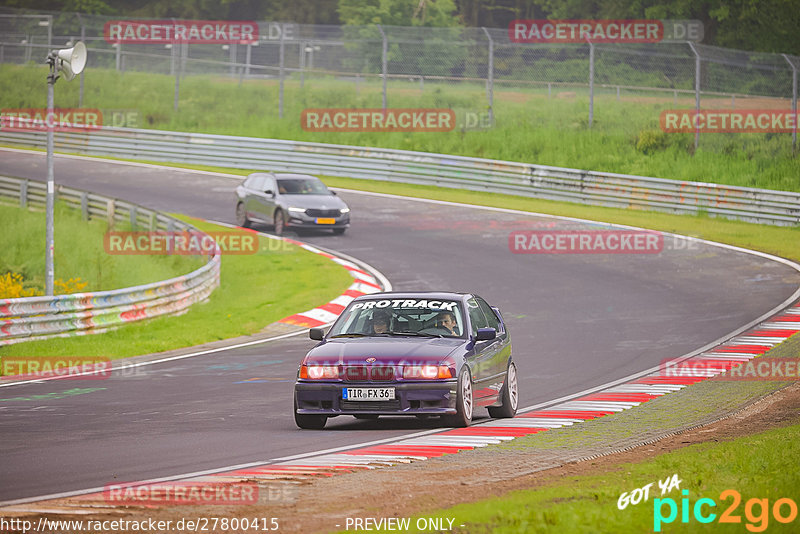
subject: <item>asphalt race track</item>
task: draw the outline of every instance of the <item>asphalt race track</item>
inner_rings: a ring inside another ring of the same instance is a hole
[[[353,226],[343,237],[320,233],[299,236],[301,240],[360,258],[385,274],[397,290],[450,290],[475,292],[502,309],[512,335],[520,381],[521,407],[568,395],[632,374],[704,346],[768,312],[794,293],[800,283],[800,274],[788,266],[761,257],[718,247],[667,239],[660,254],[512,254],[507,239],[512,230],[588,228],[589,224],[343,191],[340,196],[352,207]],[[300,336],[255,346],[149,366],[104,380],[58,380],[0,388],[0,502],[232,466],[397,436],[434,427],[431,423],[387,418],[372,422],[345,417],[330,420],[325,431],[299,431],[292,420],[292,384],[299,359],[314,342]],[[56,183],[143,204],[147,207],[233,223],[233,179],[199,173],[110,163],[96,160],[56,157]],[[0,174],[45,180],[45,154],[0,151]]]

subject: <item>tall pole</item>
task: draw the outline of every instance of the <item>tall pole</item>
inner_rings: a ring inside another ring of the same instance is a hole
[[[590,50],[589,75],[589,112],[588,125],[591,129],[593,123],[594,107],[594,87],[595,47],[593,43],[589,42]]]
[[[57,78],[55,66],[56,58],[52,53],[48,58],[50,70],[48,77],[47,104],[47,114],[46,118],[47,136],[47,179],[46,202],[46,228],[45,273],[46,277],[45,284],[45,294],[52,297],[54,293],[54,264],[53,260],[54,248],[54,195],[55,195],[53,154],[54,150],[54,85]]]

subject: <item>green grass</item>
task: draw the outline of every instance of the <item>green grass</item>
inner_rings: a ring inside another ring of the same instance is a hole
[[[88,284],[83,291],[93,291],[108,290],[155,282],[187,274],[203,265],[202,259],[189,256],[123,256],[107,254],[104,249],[104,235],[107,229],[107,223],[101,220],[83,221],[80,212],[58,203],[55,210],[54,255],[55,279],[79,278]],[[45,215],[43,211],[33,211],[7,205],[0,205],[0,227],[4,228],[0,236],[0,275],[9,272],[22,274],[26,287],[32,287],[44,292],[45,280]],[[117,225],[116,230],[126,230],[121,225]]]
[[[590,532],[594,533],[653,532],[655,499],[674,499],[678,513],[673,523],[662,525],[662,532],[749,532],[748,524],[757,527],[766,525],[769,532],[797,532],[800,518],[784,526],[771,517],[773,503],[779,498],[791,498],[797,505],[800,474],[792,461],[800,452],[800,424],[719,443],[711,442],[691,446],[658,456],[652,460],[619,465],[602,474],[574,476],[533,489],[512,492],[501,497],[483,500],[425,514],[419,517],[455,518],[455,525],[465,524],[464,528],[455,527],[454,532],[491,533]],[[741,516],[741,524],[720,524],[718,520],[723,511],[733,504],[731,498],[721,499],[719,494],[729,488],[741,494],[741,502],[731,515]],[[617,504],[622,494],[651,483],[649,500],[619,510]],[[702,514],[716,513],[716,520],[706,525],[699,523],[691,512],[699,498],[709,498],[717,503],[716,508],[703,507]],[[770,517],[763,522],[759,505],[750,504],[751,518],[745,514],[749,499],[768,499]],[[680,487],[662,495],[657,482],[670,478],[674,473],[682,481]],[[688,490],[689,518],[686,524],[681,523],[681,490]],[[663,504],[663,515],[669,516],[669,505]],[[783,516],[789,515],[789,507],[785,504],[782,509]]]
[[[302,89],[297,80],[286,81],[284,118],[278,118],[278,84],[274,81],[245,81],[241,85],[234,79],[190,75],[181,80],[179,111],[173,112],[174,80],[173,76],[130,72],[123,74],[98,68],[86,70],[84,107],[104,109],[129,109],[137,111],[141,128],[302,140],[426,151],[678,179],[800,191],[800,160],[791,156],[791,134],[703,134],[699,150],[694,155],[692,134],[663,134],[659,127],[659,115],[664,109],[693,107],[693,100],[682,96],[676,107],[671,96],[657,97],[626,93],[619,103],[614,95],[601,92],[596,98],[594,125],[588,129],[588,101],[582,88],[558,88],[548,100],[546,89],[495,87],[495,127],[485,131],[455,131],[440,133],[323,133],[302,131],[299,119],[302,109],[330,107],[381,107],[380,83],[355,84],[327,78],[308,79]],[[447,84],[427,83],[422,91],[417,84],[393,81],[390,85],[389,106],[452,108],[460,115],[465,112],[486,112],[485,90],[481,84]],[[45,71],[41,67],[2,65],[0,69],[0,105],[4,108],[44,107],[45,98]],[[61,82],[56,89],[56,106],[75,107],[78,103],[78,83]]]
[[[34,341],[3,347],[3,354],[8,356],[65,355],[109,357],[113,359],[174,349],[255,333],[271,323],[289,315],[318,306],[340,294],[353,279],[345,269],[325,258],[292,245],[278,246],[272,239],[260,238],[260,252],[252,255],[222,255],[221,284],[206,302],[194,304],[186,314],[176,317],[165,317],[134,324],[100,335]],[[230,229],[191,218],[177,216],[204,230],[230,231]]]

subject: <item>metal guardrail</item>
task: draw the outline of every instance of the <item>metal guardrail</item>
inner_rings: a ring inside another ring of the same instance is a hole
[[[29,340],[104,332],[125,323],[171,314],[184,313],[192,304],[206,299],[219,284],[220,270],[220,255],[218,249],[205,265],[188,274],[159,282],[114,290],[51,296],[0,299],[0,346]],[[100,217],[114,223],[127,221],[134,230],[199,231],[192,226],[174,218],[137,205],[86,192],[57,186],[56,198],[73,208],[80,209],[85,219]],[[0,202],[18,203],[23,207],[30,206],[45,207],[46,183],[0,176]]]
[[[790,226],[800,224],[800,193],[562,168],[532,164],[399,150],[269,139],[121,128],[105,128],[95,131],[55,133],[56,149],[65,152],[238,168],[299,172],[437,186],[518,195],[546,199],[604,206],[654,210],[686,214],[703,213],[754,222]],[[46,140],[46,131],[13,132],[0,130],[0,144],[44,148]]]

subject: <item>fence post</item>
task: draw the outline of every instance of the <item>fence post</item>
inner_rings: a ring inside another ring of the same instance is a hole
[[[306,45],[305,42],[300,42],[299,58],[300,80],[300,87],[302,88],[304,87],[305,69],[305,49]]]
[[[388,48],[388,41],[385,33],[380,24],[377,25],[382,37],[382,62],[383,94],[382,107],[385,111],[387,107],[387,84],[388,66],[387,62]]]
[[[236,75],[237,43],[230,43],[229,48],[229,76],[233,77]]]
[[[691,48],[696,57],[695,72],[695,112],[696,110],[695,121],[696,126],[695,130],[694,149],[697,150],[699,143],[699,122],[696,117],[699,115],[700,109],[700,87],[701,65],[701,60],[700,55],[694,45],[691,41],[686,41]]]
[[[136,206],[131,206],[129,210],[129,217],[130,221],[131,231],[136,231],[137,229],[137,210]]]
[[[594,72],[595,48],[593,43],[587,39],[590,47],[589,70],[589,114],[588,124],[591,129],[593,123],[594,107]]]
[[[175,49],[181,47],[181,44],[176,42],[172,46],[172,51],[173,65],[175,78],[174,99],[173,107],[174,111],[178,111],[179,101],[180,73],[181,64],[179,56],[179,50]]]
[[[245,76],[249,77],[250,73],[251,57],[252,47],[252,43],[248,42],[246,50],[246,59],[245,64],[246,62],[245,71]]]
[[[489,114],[489,124],[494,124],[493,107],[493,92],[494,70],[494,42],[488,30],[484,27],[481,27],[486,35],[489,42],[488,60],[489,62],[487,76],[487,94]]]
[[[115,44],[116,46],[115,67],[117,71],[121,71],[121,54],[122,42],[118,40]]]
[[[792,89],[792,113],[794,117],[794,125],[792,133],[792,149],[793,153],[797,153],[797,131],[798,127],[797,122],[797,110],[798,88],[798,70],[794,63],[789,58],[786,54],[781,54],[789,64],[792,69],[793,74]]]
[[[283,118],[284,102],[284,83],[285,43],[284,37],[285,33],[285,27],[282,23],[280,27],[281,31],[280,35],[279,56],[279,118]]]

